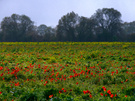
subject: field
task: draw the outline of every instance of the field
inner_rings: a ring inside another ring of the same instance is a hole
[[[81,42],[83,43],[75,42],[49,42],[51,43],[43,42],[39,43],[37,42],[30,43],[14,42],[8,43],[4,42],[0,44],[0,101],[87,101],[85,100],[92,101],[135,101],[135,43],[105,42]]]

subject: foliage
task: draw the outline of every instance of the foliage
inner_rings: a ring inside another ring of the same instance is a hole
[[[42,24],[38,26],[35,26],[34,23],[28,16],[24,15],[13,14],[9,17],[5,17],[1,23],[0,30],[0,42],[44,42],[59,41],[66,42],[64,41],[79,42],[96,42],[94,41],[100,42],[98,41],[107,42],[116,42],[114,41],[120,42],[122,41],[127,42],[125,41],[134,42],[135,40],[135,34],[134,36],[135,30],[135,21],[127,23],[128,22],[123,22],[121,19],[121,13],[113,8],[102,8],[104,9],[99,9],[90,17],[86,17],[80,16],[74,12],[73,11],[64,15],[60,18],[57,26],[53,28],[49,26]]]

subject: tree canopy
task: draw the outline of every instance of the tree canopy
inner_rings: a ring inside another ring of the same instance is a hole
[[[98,9],[92,16],[88,17],[80,16],[74,12],[73,11],[62,16],[59,20],[58,25],[54,28],[51,27],[44,24],[42,24],[38,26],[34,25],[34,21],[31,20],[28,16],[24,15],[13,14],[9,17],[6,17],[2,20],[0,28],[0,41],[14,42],[19,41],[26,41],[24,42],[33,41],[48,41],[46,42],[53,41],[78,41],[82,42],[95,41],[135,41],[134,32],[135,34],[135,21],[131,22],[123,22],[121,19],[121,13],[113,8],[105,8],[101,9]]]

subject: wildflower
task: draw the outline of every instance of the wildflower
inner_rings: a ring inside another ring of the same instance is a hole
[[[53,96],[54,95],[50,95],[49,98],[52,98]]]
[[[106,88],[104,87],[103,85],[102,89]]]
[[[90,93],[89,97],[92,98],[92,95]]]
[[[61,89],[59,92],[60,93],[62,93]]]
[[[112,94],[109,96],[112,98],[115,96]]]
[[[19,86],[20,85],[18,81],[16,84],[15,82],[15,86]]]
[[[109,90],[106,92],[109,94],[111,94],[111,91]]]
[[[84,94],[86,94],[86,91],[83,91]]]
[[[106,88],[105,88],[102,90],[106,91]]]
[[[90,94],[91,94],[91,93],[88,89],[86,92]]]
[[[0,75],[3,76],[3,73]]]
[[[103,96],[103,93],[100,93],[101,96]]]
[[[46,86],[46,84],[43,85]]]
[[[128,80],[127,78],[125,82],[129,81]]]
[[[127,97],[127,95],[124,96]]]
[[[93,73],[90,74],[93,75]]]
[[[0,66],[0,70],[2,70],[4,68]]]
[[[113,73],[111,75],[115,74],[114,73],[114,71],[110,73]]]
[[[106,88],[104,86],[102,87],[105,92],[106,90]]]
[[[0,92],[1,95],[3,93],[1,92]]]

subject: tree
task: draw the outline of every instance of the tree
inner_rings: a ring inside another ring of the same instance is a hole
[[[1,23],[0,26],[0,42],[2,42],[2,38],[3,36],[1,27]]]
[[[5,17],[2,22],[1,25],[2,30],[3,34],[3,40],[6,41],[26,41],[25,39],[29,32],[30,33],[34,30],[33,26],[34,27],[33,23],[34,25],[33,21],[30,21],[32,20],[28,17],[24,15],[21,16],[16,14],[12,14],[11,17]]]
[[[77,28],[77,34],[78,32],[77,37],[77,41],[82,41],[80,42],[84,41],[82,42],[87,41],[94,41],[95,37],[94,39],[94,31],[93,33],[95,25],[95,21],[91,19],[85,17],[81,17],[80,19],[80,23],[78,24],[76,30]]]
[[[118,39],[119,37],[120,39],[121,27],[121,21],[122,23],[121,18],[121,13],[118,11],[112,8],[105,8],[101,9],[98,9],[95,14],[90,18],[94,20],[95,20],[96,24],[95,28],[96,28],[97,31],[95,31],[98,38],[98,41],[117,41]]]
[[[58,23],[56,34],[57,32],[56,36],[59,42],[60,41],[75,41],[76,39],[76,27],[79,22],[79,16],[73,12],[72,12],[70,13],[69,13],[61,18],[59,21],[59,25]]]
[[[39,26],[38,27],[37,29],[38,35],[43,36],[45,35],[45,31],[47,28],[47,26],[43,24]]]
[[[56,30],[54,28],[46,26],[46,25],[43,24],[41,25],[37,28],[37,31],[38,35],[42,38],[39,38],[43,41],[54,41],[55,40],[55,36]]]
[[[127,23],[128,22],[123,23],[122,27],[126,34],[130,34],[135,33],[135,21],[131,22]]]
[[[0,42],[2,42],[3,33],[0,31]]]
[[[127,35],[129,43],[130,42],[135,42],[135,33],[132,33]]]
[[[55,36],[56,30],[55,29],[51,27],[47,27],[45,31],[45,33],[43,37],[43,41],[55,41]]]

